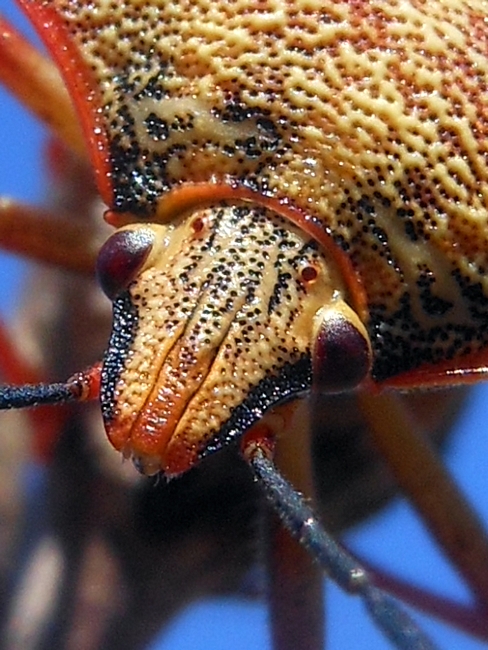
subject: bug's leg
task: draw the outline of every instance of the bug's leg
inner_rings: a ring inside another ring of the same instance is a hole
[[[80,160],[86,160],[86,149],[77,117],[57,67],[21,35],[16,29],[0,16],[0,82],[9,91],[44,124],[73,152],[79,155],[70,161],[66,155],[60,156],[58,147],[55,156],[51,156],[50,165],[51,170],[56,164],[53,157],[62,158],[71,169],[75,164],[81,169]],[[55,217],[46,211],[18,204],[9,199],[0,197],[0,246],[6,250],[26,256],[33,260],[61,266],[64,270],[72,270],[87,273],[93,272],[96,249],[88,225],[70,217],[68,213]],[[93,180],[84,180],[87,175],[85,168],[82,178],[78,178],[78,193],[83,186],[85,193],[80,203],[87,205],[86,195],[93,194]],[[61,175],[66,178],[69,172],[62,168]]]
[[[255,436],[244,440],[243,453],[263,487],[270,502],[286,528],[318,562],[326,573],[330,577],[347,592],[360,595],[376,624],[399,650],[427,650],[435,647],[404,610],[386,593],[374,586],[366,570],[348,553],[335,542],[322,527],[318,519],[303,497],[286,481],[277,469],[272,459],[272,449],[267,438],[261,439]]]
[[[280,438],[284,441],[296,425],[298,435],[293,435],[293,441],[297,446],[303,426],[299,424],[308,421],[302,415],[294,421],[272,422],[286,406],[279,408],[265,419],[264,423],[245,436],[242,445],[243,453],[265,490],[267,497],[287,530],[318,562],[325,572],[345,590],[362,597],[374,621],[397,648],[416,650],[434,647],[430,641],[393,599],[374,585],[367,571],[326,533],[313,511],[306,501],[284,477],[273,461],[276,434],[280,429],[285,432]],[[367,332],[357,314],[343,301],[339,300],[318,312],[314,323],[313,378],[315,390],[330,393],[348,391],[360,384],[369,373],[372,353]],[[304,444],[309,444],[307,435]]]
[[[376,585],[394,595],[404,602],[418,608],[424,613],[443,620],[458,629],[485,640],[488,638],[488,619],[486,609],[462,604],[437,595],[409,583],[377,567],[369,565],[368,568]]]
[[[86,206],[88,196],[94,196],[93,181],[82,162],[85,158],[84,147],[78,120],[56,66],[41,54],[0,15],[0,82],[63,142],[74,152],[83,156],[69,157],[60,145],[51,144],[49,151],[49,167],[51,171],[64,179],[77,173],[78,192],[83,191],[79,205]],[[13,253],[21,255],[35,261],[57,266],[69,271],[93,273],[97,249],[101,242],[94,241],[93,230],[86,220],[74,219],[71,213],[57,214],[18,203],[9,198],[0,197],[0,247]]]
[[[273,645],[276,650],[293,650],[299,647],[305,647],[310,650],[321,650],[324,646],[324,628],[323,575],[321,570],[308,553],[282,525],[275,513],[271,511],[267,520],[268,594]],[[268,422],[274,430],[279,430],[282,435],[273,436],[274,458],[281,472],[310,500],[314,501],[313,473],[309,439],[310,431],[307,402],[301,400],[280,407],[261,424],[256,425],[248,435],[247,440],[256,437],[260,439],[270,437]]]
[[[14,384],[41,383],[42,378],[33,366],[30,365],[20,356],[16,347],[11,340],[7,327],[4,322],[0,319],[0,375],[6,383]]]
[[[362,412],[370,423],[370,434],[373,438],[376,448],[386,460],[402,490],[409,498],[426,525],[465,580],[477,600],[478,617],[475,612],[458,622],[469,632],[486,635],[486,620],[488,608],[488,540],[480,520],[452,480],[426,438],[396,395],[386,394],[373,396],[359,393],[358,398]],[[452,609],[446,605],[444,616],[440,602],[427,598],[421,599],[418,592],[414,603],[450,620],[452,616]]]
[[[270,599],[273,636],[276,650],[287,650],[303,645],[313,649],[323,647],[323,609],[320,577],[305,551],[307,547],[299,549],[290,537],[294,537],[293,530],[281,531],[276,525],[272,535],[273,545],[270,555]],[[341,392],[354,386],[366,376],[370,368],[371,349],[365,328],[353,310],[341,300],[337,300],[331,305],[319,310],[314,321],[314,382],[317,389],[333,392]],[[310,423],[308,404],[302,402],[281,405],[267,416],[262,424],[257,426],[245,437],[244,448],[253,448],[253,439],[264,440],[270,437],[267,432],[274,432],[273,448],[277,465],[277,471],[284,474],[294,486],[309,498],[313,499],[313,470],[311,462]],[[282,518],[278,507],[278,515]]]
[[[62,410],[65,415],[63,425],[55,430],[49,446],[44,439],[42,459],[49,463],[33,463],[30,456],[24,474],[32,485],[32,467],[42,490],[28,490],[24,497],[27,506],[19,523],[17,543],[11,554],[12,560],[7,574],[9,582],[0,635],[6,648],[67,647],[62,640],[76,602],[86,593],[85,605],[94,591],[101,596],[101,602],[91,610],[89,631],[95,635],[99,621],[110,619],[114,590],[117,594],[117,581],[110,572],[114,564],[109,562],[106,538],[101,544],[97,525],[102,518],[97,516],[97,508],[105,492],[95,480],[92,458],[93,447],[87,423],[98,416],[97,404],[86,405],[79,409],[42,406],[25,412],[34,419],[33,444],[39,447],[38,426]],[[91,298],[90,280],[85,277],[59,273],[43,269],[36,272],[12,328],[16,339],[46,368],[46,374],[58,376],[100,354],[99,339],[106,336],[97,334],[103,304]],[[97,369],[67,383],[80,398],[95,396]],[[103,564],[90,574],[96,576],[96,589],[84,588],[80,577],[86,564],[94,564],[90,559],[95,555],[103,557]],[[38,377],[17,377],[16,381],[38,382]],[[11,433],[5,427],[5,413],[2,417],[2,437]],[[50,343],[49,335],[52,327],[56,327],[54,336],[55,348]],[[87,385],[90,390],[81,390],[77,384]],[[11,382],[13,377],[2,377]],[[39,460],[39,451],[34,458]]]
[[[31,260],[73,272],[93,275],[98,250],[111,229],[101,220],[102,207],[98,198],[91,171],[86,164],[57,141],[51,140],[45,150],[46,167],[50,178],[50,186],[56,189],[52,208],[45,209],[21,204],[9,198],[0,197],[0,247]]]
[[[24,434],[31,430],[33,434],[32,442],[27,444],[34,452],[29,458],[29,470],[24,469],[18,477],[18,488],[22,490],[15,519],[9,522],[9,530],[13,530],[16,535],[16,544],[6,544],[5,552],[10,555],[10,563],[2,573],[3,599],[1,610],[2,638],[6,648],[36,647],[34,639],[38,639],[54,608],[65,565],[61,544],[51,531],[46,532],[40,522],[44,517],[47,465],[45,461],[53,459],[55,444],[68,420],[69,410],[42,406],[27,413],[31,426],[19,425],[13,429],[2,418],[2,439],[17,433],[19,438],[27,439]],[[0,325],[0,365],[1,375],[4,380],[15,382],[27,382],[40,381],[43,374],[25,361],[11,339],[6,327]],[[97,369],[66,383],[75,393],[88,397],[88,386],[82,391],[82,384],[92,385],[92,392],[96,390]],[[0,386],[0,401],[5,400],[8,406],[9,396],[16,402],[15,395],[25,398],[25,388],[10,387],[3,391]],[[40,392],[45,395],[44,384],[32,384],[32,393]],[[30,484],[36,483],[36,489],[25,490],[26,476]],[[62,395],[64,391],[50,390]],[[42,589],[42,599],[38,596]]]
[[[17,31],[13,26],[0,16],[0,81],[12,93],[61,139],[65,143],[74,151],[85,157],[85,145],[71,101],[62,81],[58,69]]]
[[[321,650],[324,646],[324,620],[323,575],[306,550],[297,543],[274,514],[270,513],[267,523],[268,529],[267,561],[268,573],[268,584],[267,593],[270,616],[270,624],[274,650],[289,650],[302,646],[312,650]]]
[[[0,247],[13,253],[21,255],[31,260],[61,267],[65,270],[86,273],[93,273],[96,257],[94,248],[92,244],[93,236],[89,228],[78,220],[49,213],[48,211],[23,205],[9,199],[0,197]]]

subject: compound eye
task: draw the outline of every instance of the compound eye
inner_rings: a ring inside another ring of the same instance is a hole
[[[366,378],[370,371],[372,363],[372,355],[371,344],[365,326],[354,311],[345,303],[340,301],[336,305],[324,308],[317,313],[315,323],[315,336],[313,354],[313,380],[314,386],[318,391],[328,393],[339,393],[354,389]]]
[[[99,253],[96,266],[96,272],[101,288],[110,300],[114,300],[120,293],[128,287],[146,260],[153,246],[155,235],[149,228],[140,227],[136,229],[120,230],[110,237],[102,247]]]

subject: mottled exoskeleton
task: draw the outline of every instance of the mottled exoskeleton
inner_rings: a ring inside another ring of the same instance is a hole
[[[211,453],[246,434],[265,417],[266,435],[289,429],[287,411],[279,408],[312,390],[337,392],[356,387],[438,385],[456,378],[468,381],[484,369],[488,349],[487,216],[488,185],[487,2],[390,0],[327,2],[307,0],[90,1],[56,0],[52,2],[21,1],[60,68],[80,116],[102,197],[109,208],[107,220],[120,228],[103,247],[97,262],[101,285],[114,304],[113,330],[101,372],[101,404],[106,429],[112,444],[146,473],[180,474]]]

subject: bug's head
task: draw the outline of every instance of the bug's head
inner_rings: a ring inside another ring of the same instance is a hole
[[[97,268],[102,286],[114,305],[113,331],[103,365],[101,398],[105,425],[112,445],[134,460],[140,471],[149,474],[161,471],[171,476],[182,472],[252,426],[272,406],[300,395],[310,388],[313,374],[321,386],[334,390],[358,383],[369,371],[371,351],[365,328],[343,299],[344,291],[342,279],[313,239],[275,213],[264,208],[242,204],[201,210],[168,225],[133,225],[117,231],[102,248]]]

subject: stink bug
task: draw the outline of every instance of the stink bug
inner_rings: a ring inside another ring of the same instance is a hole
[[[275,446],[278,462],[300,490],[311,491],[307,461],[307,411],[296,400],[311,391],[316,396],[358,389],[359,405],[379,436],[377,442],[482,602],[486,602],[484,536],[458,500],[455,536],[445,510],[429,502],[411,464],[414,458],[435,474],[436,490],[444,479],[433,460],[409,434],[396,399],[373,395],[382,389],[441,385],[483,377],[486,351],[486,303],[484,272],[485,116],[480,93],[487,76],[482,47],[486,7],[460,4],[342,3],[219,3],[211,8],[204,3],[137,3],[31,2],[21,3],[43,38],[66,81],[83,126],[101,194],[109,209],[106,220],[120,228],[102,247],[97,265],[102,288],[114,304],[114,324],[104,363],[63,383],[2,389],[3,408],[87,399],[99,391],[109,440],[145,474],[180,475],[228,444],[238,442],[284,523],[345,587],[362,591],[379,625],[402,647],[431,647],[392,601],[322,531],[306,505],[270,463]],[[403,436],[400,462],[370,404],[376,402]],[[277,627],[277,647],[298,646]],[[292,577],[278,597],[297,587]],[[300,571],[313,571],[300,555]]]

